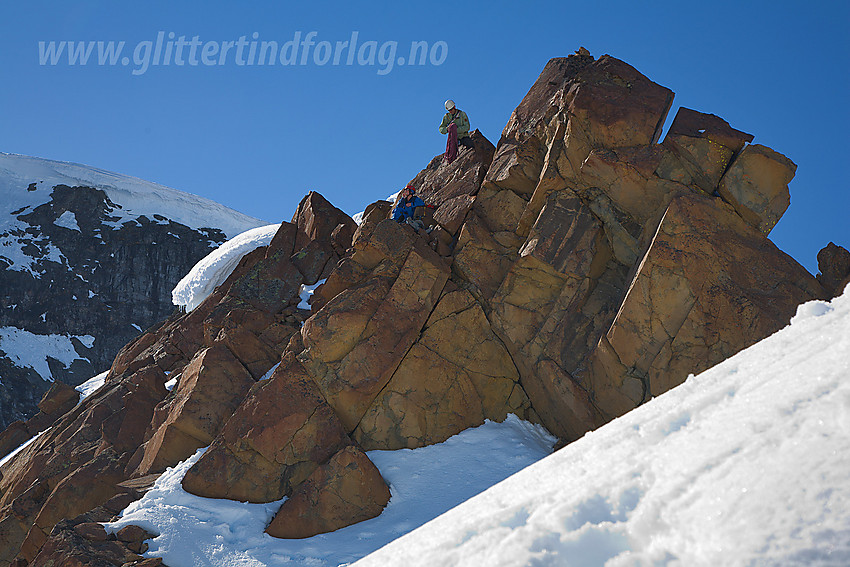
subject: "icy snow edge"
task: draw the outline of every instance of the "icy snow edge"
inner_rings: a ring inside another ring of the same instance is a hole
[[[242,257],[259,247],[268,245],[281,225],[275,224],[255,228],[242,233],[224,243],[197,263],[178,283],[172,291],[172,301],[174,305],[181,306],[190,311],[195,308],[214,291],[216,287],[222,284],[237,266]]]

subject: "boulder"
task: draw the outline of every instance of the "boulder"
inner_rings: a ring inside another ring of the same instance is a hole
[[[255,502],[271,502],[287,496],[319,466],[350,442],[342,425],[302,365],[291,355],[287,355],[269,379],[259,382],[224,425],[221,431],[201,458],[186,474],[182,482],[184,489],[199,496]]]
[[[771,231],[790,204],[789,182],[793,179],[797,166],[790,159],[767,147],[754,143],[745,147],[737,156],[720,181],[717,190],[721,197],[733,206],[738,213],[750,224],[766,235]]]
[[[0,456],[6,456],[35,435],[31,433],[25,421],[16,421],[11,424],[4,430],[0,434]]]
[[[356,224],[346,213],[335,207],[317,192],[312,191],[303,198],[293,216],[291,223],[297,226],[297,234],[292,253],[296,253],[312,241],[330,244],[332,240],[332,236],[339,224],[346,225],[349,239],[356,229]]]
[[[327,266],[335,264],[342,253],[350,247],[357,225],[347,214],[335,207],[318,193],[311,191],[300,203],[291,221],[297,228],[296,236],[290,260],[303,276],[304,284],[311,285],[322,278]]]
[[[54,382],[42,398],[38,405],[40,412],[48,416],[53,420],[61,416],[75,407],[80,399],[80,395],[78,391],[72,387],[61,382]]]
[[[678,111],[662,144],[677,156],[693,184],[706,193],[712,194],[733,158],[743,147],[753,139],[752,135],[733,129],[725,120],[712,114],[707,114],[682,107]]]
[[[192,455],[197,449],[210,444],[224,423],[241,403],[254,381],[252,377],[226,346],[218,343],[210,347],[200,350],[182,372],[178,383],[171,397],[157,408],[153,420],[154,424],[159,424],[152,436],[139,451],[141,459],[131,476],[139,476],[161,472]]]
[[[268,534],[278,538],[304,538],[333,531],[378,516],[383,510],[390,498],[390,491],[376,467],[361,450],[353,446],[348,446],[338,452],[327,462],[314,471],[283,504],[266,530]]]
[[[842,294],[850,281],[850,253],[847,249],[832,242],[818,252],[817,256],[819,272],[816,277],[818,281],[826,290],[830,296],[834,297]]]

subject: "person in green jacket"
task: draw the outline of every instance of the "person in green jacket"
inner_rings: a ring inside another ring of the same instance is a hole
[[[445,103],[446,112],[439,128],[440,133],[444,135],[448,133],[448,126],[452,123],[456,124],[457,130],[458,144],[471,148],[473,144],[469,134],[470,125],[469,120],[465,112],[457,108],[453,100],[449,99]]]

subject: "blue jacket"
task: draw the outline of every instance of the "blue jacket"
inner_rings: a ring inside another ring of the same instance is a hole
[[[413,218],[415,208],[419,206],[425,206],[424,201],[418,197],[414,195],[412,201],[406,203],[404,199],[400,199],[393,210],[392,217],[396,222],[402,222],[408,218]]]

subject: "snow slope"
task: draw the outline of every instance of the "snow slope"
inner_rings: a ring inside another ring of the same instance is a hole
[[[790,326],[585,437],[356,563],[358,567],[393,565],[418,565],[651,566],[850,565],[850,287],[831,303],[816,301],[801,305]]]
[[[433,518],[550,453],[555,440],[543,428],[509,416],[505,423],[488,422],[477,428],[469,429],[440,444],[413,450],[367,452],[390,486],[392,497],[381,516],[330,533],[300,540],[280,540],[263,533],[282,502],[255,504],[197,497],[182,490],[180,483],[185,473],[205,449],[164,473],[150,492],[127,508],[119,521],[106,527],[112,533],[129,524],[138,525],[159,536],[149,541],[150,548],[145,556],[162,558],[171,567],[232,566],[246,567],[287,566],[335,567],[359,558]]]

